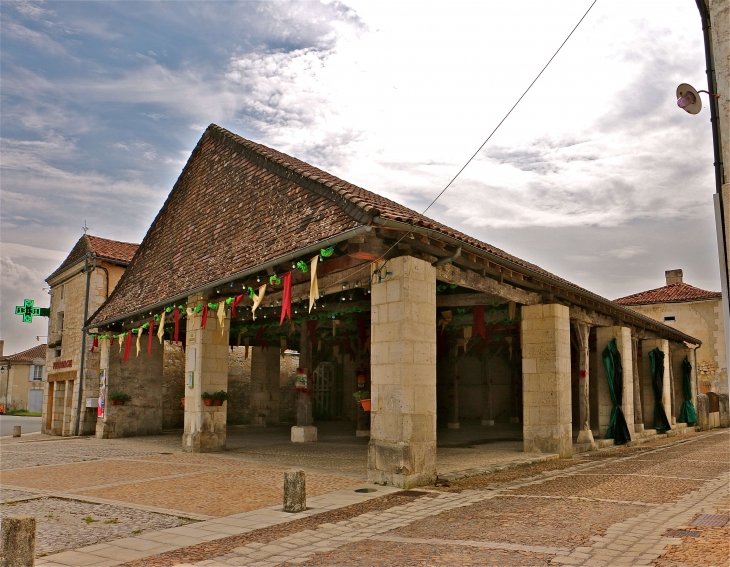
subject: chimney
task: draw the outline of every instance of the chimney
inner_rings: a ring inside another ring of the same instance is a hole
[[[1,358],[4,354],[4,340],[0,340],[0,356]]]
[[[674,270],[669,270],[665,271],[666,285],[671,285],[677,283],[683,283],[683,271],[680,269],[676,269]]]

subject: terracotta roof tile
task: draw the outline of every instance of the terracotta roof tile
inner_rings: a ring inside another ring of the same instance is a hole
[[[620,305],[640,305],[662,303],[693,301],[717,299],[721,299],[722,293],[703,290],[681,282],[616,299],[614,302]]]
[[[41,358],[45,359],[46,356],[47,344],[41,344],[27,350],[11,355],[3,356],[0,360],[14,362],[32,362],[34,359]]]
[[[88,252],[95,253],[98,258],[121,264],[126,266],[130,262],[136,251],[139,245],[137,244],[124,242],[101,238],[93,235],[85,234],[76,243],[67,257],[62,263],[46,280],[47,281],[53,278],[84,258]]]

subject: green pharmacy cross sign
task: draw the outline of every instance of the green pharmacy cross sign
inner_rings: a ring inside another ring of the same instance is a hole
[[[34,300],[25,299],[23,306],[15,306],[15,314],[23,316],[23,322],[30,323],[32,322],[34,316],[39,316],[50,317],[50,309],[46,308],[34,307]]]

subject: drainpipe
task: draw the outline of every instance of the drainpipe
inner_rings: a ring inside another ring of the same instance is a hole
[[[716,192],[713,198],[715,210],[715,217],[721,280],[726,353],[730,354],[730,304],[728,264],[727,235],[726,231],[724,203],[722,189],[724,182],[724,169],[723,165],[719,115],[719,103],[717,97],[709,96],[713,142]],[[717,94],[717,89],[711,31],[711,20],[708,7],[704,0],[695,0],[701,16],[705,53],[708,88],[710,93]]]
[[[449,256],[441,258],[438,260],[432,263],[432,266],[437,267],[445,264],[450,263],[457,259],[461,255],[462,247],[458,246],[453,254]]]
[[[73,436],[79,436],[80,417],[82,409],[83,385],[83,380],[85,360],[86,344],[86,339],[88,332],[85,327],[88,319],[88,310],[91,272],[96,268],[96,258],[91,254],[87,254],[83,271],[86,273],[85,299],[82,332],[81,352],[79,373],[78,382],[77,411],[74,425]],[[93,260],[92,265],[89,265],[89,257]]]

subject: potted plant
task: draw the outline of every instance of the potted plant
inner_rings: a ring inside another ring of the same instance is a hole
[[[353,395],[356,401],[360,403],[364,411],[368,412],[371,411],[371,405],[370,392],[365,390],[360,391],[356,391]]]
[[[214,405],[213,402],[214,402],[213,395],[207,392],[204,392],[201,396],[206,406],[210,406]]]
[[[213,400],[213,406],[220,406],[228,399],[228,395],[226,391],[220,390],[212,394]]]
[[[132,397],[127,394],[119,392],[115,392],[109,395],[109,401],[110,405],[123,405],[127,402],[131,401]]]

